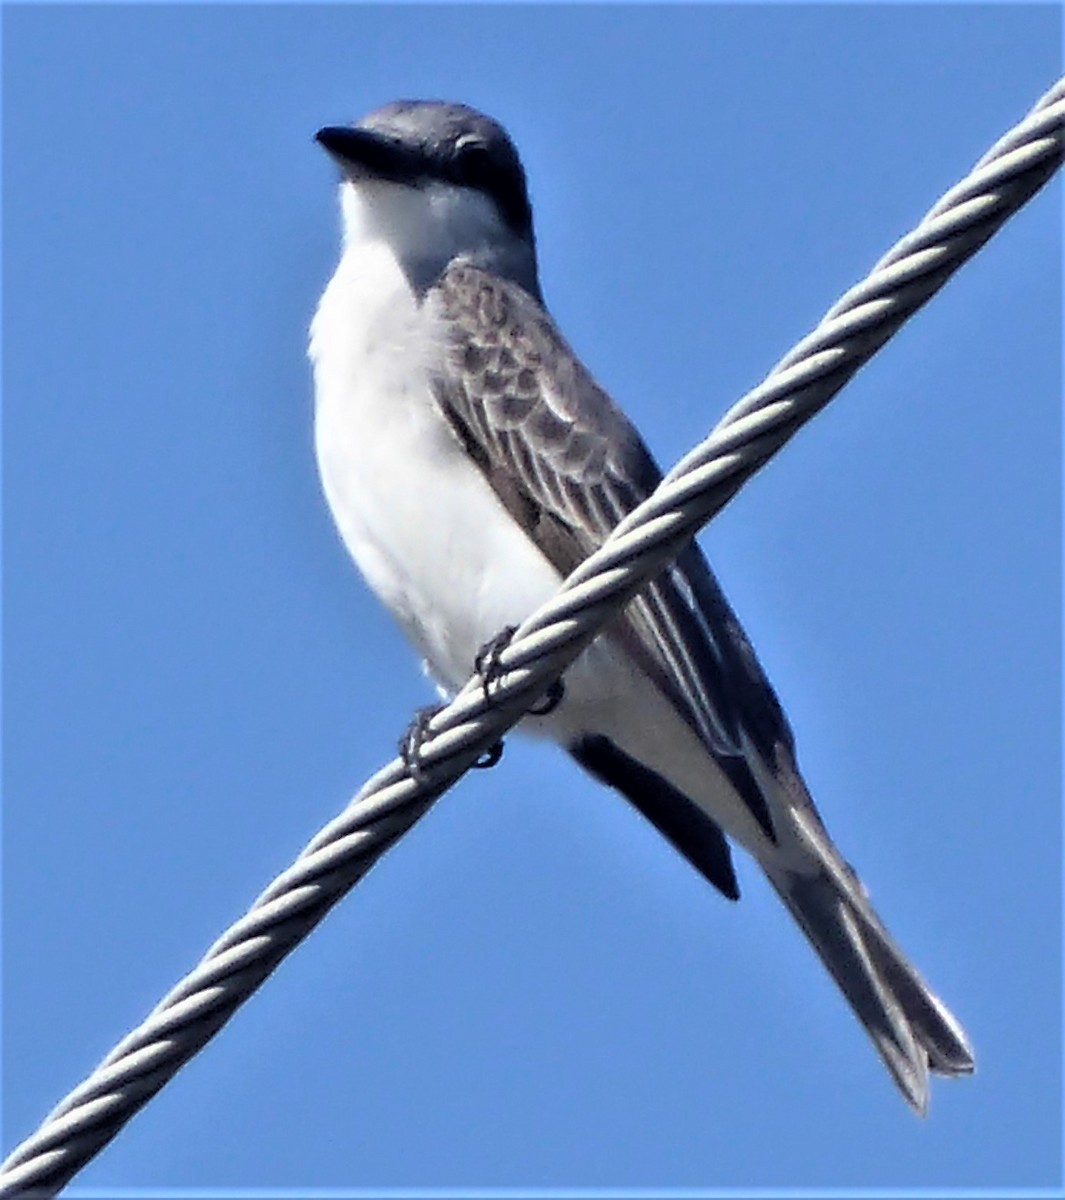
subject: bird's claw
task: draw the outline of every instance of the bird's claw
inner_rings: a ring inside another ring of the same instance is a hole
[[[490,700],[490,688],[504,675],[500,656],[510,643],[516,631],[516,626],[511,625],[504,628],[480,648],[474,659],[474,669],[481,679],[483,695],[486,702]]]
[[[414,781],[420,781],[424,776],[421,761],[421,751],[427,735],[431,721],[447,705],[436,705],[418,709],[398,743],[399,755]],[[477,769],[488,769],[497,764],[502,757],[504,746],[502,740],[498,740],[486,749],[471,766]]]
[[[551,683],[538,705],[530,706],[528,713],[534,716],[545,716],[555,711],[564,697],[565,687],[562,679],[557,679]]]
[[[398,743],[399,754],[413,779],[420,780],[423,775],[421,764],[421,752],[432,718],[443,709],[444,705],[422,707],[416,710],[412,719]]]
[[[481,678],[483,694],[486,702],[490,700],[490,691],[492,686],[497,683],[504,673],[501,662],[502,653],[511,642],[516,631],[516,626],[506,626],[480,649],[474,659],[474,668]],[[548,715],[556,709],[563,699],[565,690],[562,679],[553,681],[537,705],[531,706],[528,710],[529,715],[538,716]],[[485,765],[493,765],[498,759],[498,755]]]
[[[497,764],[500,760],[504,751],[504,743],[501,738],[487,748],[482,754],[472,765],[474,769],[489,769]]]

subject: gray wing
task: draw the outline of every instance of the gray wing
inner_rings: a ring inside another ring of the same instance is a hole
[[[501,500],[563,576],[603,542],[617,523],[655,489],[662,475],[636,430],[581,364],[541,305],[521,288],[460,260],[452,264],[427,294],[425,302],[435,307],[449,331],[448,366],[434,383],[437,403]],[[784,715],[744,633],[695,543],[628,606],[612,633],[641,664],[719,762],[769,837],[774,837],[768,806],[743,758],[744,736],[769,764],[792,758],[792,737]]]

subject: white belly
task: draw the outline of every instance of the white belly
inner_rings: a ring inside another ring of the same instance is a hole
[[[556,590],[561,577],[508,516],[478,467],[468,457],[430,395],[426,377],[434,356],[442,352],[429,317],[420,307],[390,255],[381,247],[370,247],[345,257],[324,295],[313,325],[311,349],[316,381],[316,450],[324,490],[343,541],[372,588],[398,619],[436,677],[447,688],[456,689],[472,674],[476,652],[506,625],[517,624]]]
[[[436,678],[448,691],[456,691],[473,673],[476,653],[506,626],[517,625],[558,589],[560,575],[507,513],[477,465],[469,458],[429,393],[428,368],[444,349],[430,318],[421,308],[389,251],[377,243],[346,254],[324,295],[312,325],[311,350],[316,386],[316,450],[324,491],[343,541],[373,590],[394,614]],[[566,672],[564,702],[547,717],[524,719],[522,727],[569,744],[584,733],[602,733],[700,803],[733,834],[750,845],[761,837],[712,759],[666,699],[608,639],[599,638]]]

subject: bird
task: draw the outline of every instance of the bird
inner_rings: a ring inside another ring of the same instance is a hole
[[[570,347],[544,304],[526,173],[504,126],[467,104],[435,100],[399,100],[379,107],[355,123],[323,127],[315,138],[340,170],[341,256],[311,321],[309,350],[314,382],[314,442],[323,491],[342,541],[373,592],[389,608],[445,697],[458,691],[494,645],[558,589],[559,584],[658,485],[662,474],[637,430]],[[842,992],[908,1103],[921,1115],[927,1111],[930,1073],[962,1077],[975,1069],[966,1032],[909,961],[874,910],[861,880],[833,843],[799,770],[793,731],[752,646],[697,543],[692,542],[567,669],[556,693],[522,720],[522,731],[554,740],[588,773],[625,797],[725,898],[739,899],[731,842],[754,858]]]

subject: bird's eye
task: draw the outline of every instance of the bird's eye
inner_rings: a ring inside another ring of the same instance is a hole
[[[483,141],[471,139],[458,142],[455,151],[457,169],[464,182],[475,187],[483,186],[492,173],[493,165],[488,148]]]
[[[474,133],[466,133],[457,139],[451,151],[450,160],[445,169],[448,178],[461,186],[478,191],[492,201],[505,222],[524,235],[529,231],[531,219],[523,174],[520,165],[512,152],[508,155],[506,147],[492,144]]]

